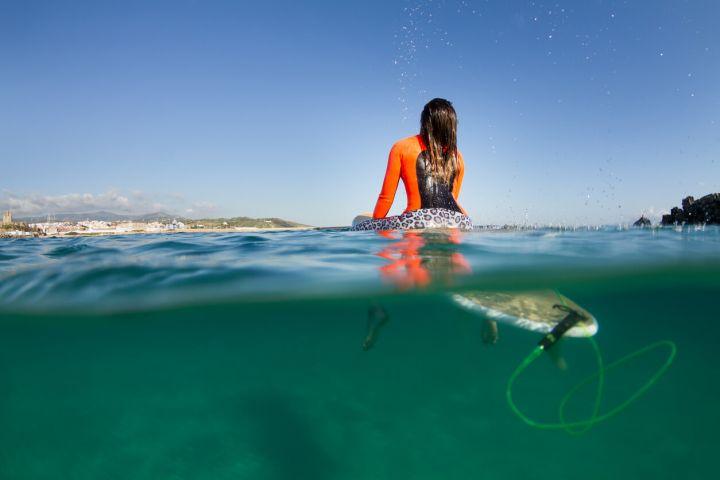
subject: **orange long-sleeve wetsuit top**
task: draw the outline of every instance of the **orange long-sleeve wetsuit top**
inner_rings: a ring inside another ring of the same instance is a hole
[[[460,191],[464,173],[464,164],[462,155],[458,151],[458,161],[457,170],[448,185],[432,177],[427,170],[427,150],[421,135],[416,135],[401,140],[394,144],[390,152],[384,182],[373,213],[373,218],[385,218],[393,203],[399,180],[402,179],[407,195],[407,206],[404,212],[425,208],[445,208],[467,214],[457,202]]]

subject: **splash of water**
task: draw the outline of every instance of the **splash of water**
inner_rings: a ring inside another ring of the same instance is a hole
[[[416,99],[424,100],[428,93],[427,89],[422,80],[422,71],[420,66],[427,52],[436,48],[452,49],[455,45],[446,16],[440,14],[445,12],[457,15],[481,15],[478,9],[474,7],[470,1],[460,0],[454,2],[426,0],[409,1],[403,9],[404,16],[398,32],[394,35],[395,45],[395,54],[393,62],[399,72],[397,80],[399,91],[397,99],[401,108],[402,120],[407,121],[409,110],[409,103]]]

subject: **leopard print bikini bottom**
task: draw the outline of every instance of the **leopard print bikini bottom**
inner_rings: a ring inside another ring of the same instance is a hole
[[[473,226],[472,221],[469,217],[460,212],[439,208],[427,208],[406,212],[400,215],[379,219],[369,219],[354,225],[351,229],[356,231],[365,230],[397,230],[418,229],[441,228],[452,228],[464,230],[472,230]]]

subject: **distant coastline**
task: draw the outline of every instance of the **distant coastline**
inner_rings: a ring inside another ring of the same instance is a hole
[[[308,226],[303,226],[299,227],[268,227],[264,228],[254,227],[213,228],[197,229],[191,229],[187,228],[183,229],[165,230],[139,230],[116,232],[111,231],[105,232],[84,232],[56,234],[47,234],[38,236],[50,238],[67,237],[79,237],[123,235],[158,234],[160,233],[165,234],[190,233],[200,234],[205,233],[242,233],[255,232],[260,233],[278,231],[291,231],[314,230],[318,227]]]
[[[266,218],[236,217],[192,219],[184,218],[160,212],[141,215],[122,215],[109,212],[72,213],[26,217],[13,219],[12,212],[5,212],[0,237],[51,237],[100,236],[138,234],[176,233],[245,232],[256,232],[286,230],[306,230],[314,227],[274,217]]]

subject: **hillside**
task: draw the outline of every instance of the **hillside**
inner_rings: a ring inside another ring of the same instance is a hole
[[[182,219],[181,221],[189,226],[200,225],[211,228],[236,227],[274,228],[304,227],[306,225],[278,218],[262,218],[238,217],[230,218],[218,218],[192,219]]]
[[[136,215],[118,214],[106,211],[97,211],[84,213],[66,213],[16,218],[20,222],[31,223],[58,222],[66,222],[73,223],[85,221],[95,221],[118,222],[128,221],[141,222],[154,222],[169,223],[176,220],[185,224],[190,227],[201,225],[207,228],[240,227],[271,228],[305,227],[305,225],[295,222],[275,217],[267,218],[259,218],[243,217],[190,219],[162,212],[158,212]]]

